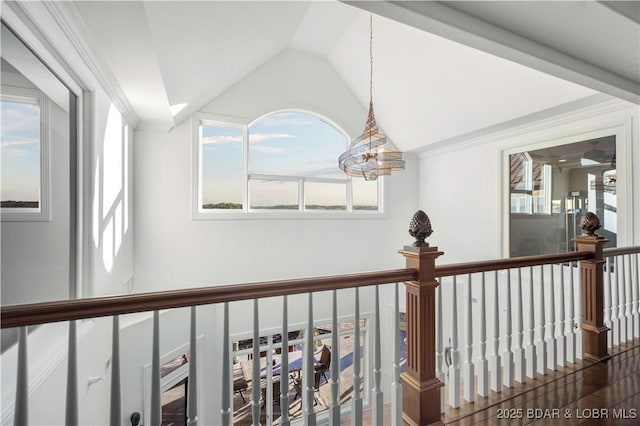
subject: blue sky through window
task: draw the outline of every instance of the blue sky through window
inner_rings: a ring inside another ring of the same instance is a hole
[[[337,160],[339,155],[347,148],[347,138],[335,128],[317,117],[302,113],[289,112],[271,114],[260,119],[249,127],[249,173],[272,174],[317,177],[331,177],[344,178],[344,174],[339,170]]]
[[[1,201],[21,201],[40,202],[40,109],[37,104],[8,101],[3,100],[0,104],[1,129],[0,136],[1,176]]]

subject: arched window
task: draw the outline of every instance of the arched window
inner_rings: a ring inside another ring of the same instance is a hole
[[[211,120],[204,116],[198,118],[198,174],[197,178],[198,198],[194,213],[201,217],[210,213],[238,212],[331,213],[380,212],[378,183],[349,178],[338,167],[337,157],[346,149],[349,139],[342,130],[328,120],[313,114],[295,111],[269,113],[249,125],[230,124]]]

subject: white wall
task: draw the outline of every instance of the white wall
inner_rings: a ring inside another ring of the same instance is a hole
[[[508,231],[502,221],[508,221],[508,205],[504,205],[504,196],[503,152],[517,147],[540,146],[555,141],[567,143],[586,139],[585,135],[595,134],[613,128],[625,134],[618,134],[618,138],[627,140],[625,153],[618,140],[618,200],[619,246],[640,244],[640,231],[637,223],[640,216],[640,161],[638,153],[640,115],[637,106],[621,101],[608,101],[595,106],[562,114],[542,120],[485,136],[461,141],[454,145],[420,153],[419,165],[419,202],[430,217],[434,230],[431,241],[446,253],[439,259],[440,264],[508,257],[508,249],[503,243],[503,234]]]
[[[3,4],[2,17],[30,46],[80,96],[83,90],[92,95],[85,99],[89,107],[83,112],[88,113],[83,127],[90,130],[82,135],[81,148],[90,163],[89,172],[82,177],[83,187],[91,186],[96,196],[98,208],[102,207],[100,200],[105,184],[104,169],[105,141],[105,130],[111,99],[71,43],[65,30],[59,27],[48,8],[41,3],[34,2],[27,4]],[[29,336],[29,345],[35,358],[29,364],[29,424],[64,424],[66,370],[67,358],[66,354],[67,326],[63,323],[43,326]],[[109,393],[105,381],[92,386],[87,385],[88,377],[105,377],[105,362],[111,357],[111,319],[84,322],[78,328],[85,331],[79,336],[78,350],[79,424],[108,424]],[[94,270],[89,275],[93,282],[92,292],[96,295],[122,293],[122,282],[133,274],[133,178],[128,180],[128,192],[122,186],[116,198],[121,201],[126,194],[129,200],[121,215],[124,229],[125,214],[129,216],[129,226],[127,232],[122,231],[118,237],[115,231],[118,227],[114,225],[112,237],[119,240],[119,249],[115,254],[115,244],[110,252],[113,257],[110,269],[99,263],[105,258],[103,240],[108,222],[116,215],[117,204],[105,214],[100,209],[97,221],[96,244],[85,248],[91,251],[94,265],[86,265]],[[11,424],[13,415],[13,408],[3,402],[11,399],[15,388],[15,362],[7,362],[10,358],[6,352],[2,357],[2,424]],[[119,169],[126,157],[122,150],[120,156],[112,154],[109,169]],[[51,170],[58,168],[69,173],[68,168],[59,161],[53,160]],[[82,199],[83,203],[89,207],[95,205],[92,199]],[[129,157],[132,161],[133,140],[129,140]],[[29,290],[35,293],[46,293],[46,288]],[[97,180],[95,172],[97,163],[101,164]],[[52,252],[64,252],[63,248],[50,248]],[[55,54],[48,49],[51,44],[56,48]],[[46,345],[47,339],[54,341],[55,345]],[[3,278],[3,294],[6,285]],[[63,61],[71,66],[62,66]],[[73,77],[68,72],[76,73]],[[23,20],[23,15],[29,19]]]

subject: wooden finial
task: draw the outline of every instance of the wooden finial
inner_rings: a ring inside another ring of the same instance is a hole
[[[418,210],[411,219],[409,228],[408,233],[417,240],[412,245],[418,247],[427,247],[430,245],[425,242],[425,239],[430,236],[433,232],[429,218],[425,212],[421,210]]]

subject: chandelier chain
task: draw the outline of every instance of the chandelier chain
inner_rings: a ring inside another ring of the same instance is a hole
[[[369,39],[370,45],[370,103],[372,103],[372,84],[373,76],[373,52],[372,48],[373,34],[373,21],[372,14],[370,14],[370,41]]]

